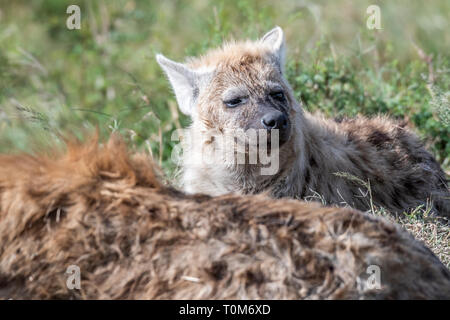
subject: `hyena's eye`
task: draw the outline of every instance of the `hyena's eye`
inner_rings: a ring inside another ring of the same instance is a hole
[[[227,107],[232,108],[236,107],[246,102],[247,99],[245,98],[235,98],[228,100],[224,101],[224,103]]]
[[[270,92],[270,96],[274,99],[279,101],[282,102],[285,100],[285,95],[283,91],[276,91],[271,93]]]

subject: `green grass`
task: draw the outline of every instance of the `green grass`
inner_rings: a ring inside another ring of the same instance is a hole
[[[159,1],[115,0],[102,1],[58,0],[0,0],[0,152],[36,149],[59,139],[60,134],[71,132],[80,136],[98,127],[103,137],[114,131],[120,131],[136,149],[149,151],[170,177],[175,167],[170,158],[174,142],[170,141],[171,132],[176,128],[188,124],[189,120],[177,111],[175,100],[166,79],[155,60],[155,53],[161,52],[172,59],[181,60],[188,55],[198,55],[228,39],[257,38],[277,24],[285,30],[288,45],[287,76],[298,97],[309,111],[320,110],[331,117],[353,116],[359,113],[369,115],[381,113],[407,120],[422,138],[448,173],[450,168],[450,113],[449,109],[450,65],[449,1],[439,0],[428,3],[421,1],[267,1],[232,0],[226,1]],[[439,240],[431,241],[433,234],[429,219],[417,217],[404,223],[418,237],[425,240],[449,266],[449,228],[444,226],[436,233]],[[366,7],[376,3],[381,7],[382,30],[367,30],[366,25]],[[68,4],[79,4],[82,15],[82,30],[67,30],[66,25]]]

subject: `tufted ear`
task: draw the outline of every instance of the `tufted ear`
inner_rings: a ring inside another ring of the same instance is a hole
[[[282,71],[284,70],[285,54],[285,42],[284,33],[282,29],[278,26],[267,33],[261,38],[261,42],[269,46],[274,56]]]
[[[157,54],[156,59],[159,64],[166,74],[170,82],[175,94],[180,110],[187,115],[191,115],[199,92],[199,75],[196,71],[192,70],[183,64],[175,62],[167,58],[160,54]]]

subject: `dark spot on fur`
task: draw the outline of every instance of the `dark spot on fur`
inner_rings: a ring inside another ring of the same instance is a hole
[[[369,153],[367,152],[365,152],[365,147],[364,145],[364,149],[361,145],[360,148],[361,151],[359,155],[360,155],[362,162],[368,164],[372,162],[370,158],[369,160]]]
[[[302,228],[303,226],[299,224],[294,230],[296,231],[297,235],[297,240],[303,245],[307,247],[310,247],[314,245],[314,240],[309,233],[303,231]]]
[[[384,174],[379,170],[374,170],[374,179],[376,183],[381,185],[385,183]]]
[[[227,263],[224,261],[214,261],[211,266],[211,267],[206,270],[208,273],[213,279],[218,281],[223,279],[226,276],[228,268]]]
[[[44,219],[52,224],[58,223],[63,219],[64,219],[66,215],[66,211],[60,208],[55,208],[48,213]]]
[[[420,179],[410,178],[412,177],[406,177],[403,181],[403,185],[408,193],[409,194],[414,195],[412,196],[416,197],[420,195],[419,187],[423,186],[424,183],[425,182]]]
[[[193,94],[194,98],[194,100],[197,99],[197,98],[199,94],[199,89],[196,87],[195,86]]]
[[[429,271],[425,269],[424,269],[421,274],[421,276],[425,279],[429,281],[434,281],[435,279],[432,273]]]
[[[379,149],[384,145],[391,142],[392,140],[388,135],[378,130],[374,130],[369,136],[367,140],[369,142],[375,146]]]
[[[349,130],[347,134],[347,139],[349,142],[353,142],[355,141],[357,136],[353,130]]]
[[[402,199],[403,191],[399,190],[399,188],[395,188],[391,197],[390,202],[392,202],[394,206],[398,208],[402,208],[402,205],[400,201]],[[389,203],[385,203],[386,201],[381,202],[383,203],[379,203],[383,206],[387,205]]]
[[[441,268],[441,271],[443,275],[446,279],[450,279],[450,272],[447,270],[443,268]]]
[[[334,118],[334,121],[337,123],[342,123],[344,120],[344,116],[340,115],[342,116],[338,116]]]
[[[262,271],[254,271],[250,270],[246,272],[246,281],[247,285],[256,284],[260,284],[264,282],[264,275],[260,272]]]
[[[350,161],[354,166],[354,167],[359,168],[361,167],[361,165],[359,161],[359,158],[354,156],[351,154],[349,154],[348,157]]]
[[[311,166],[311,167],[316,168],[318,167],[318,164],[314,157],[310,157],[309,162]]]
[[[306,170],[304,180],[305,185],[309,185],[311,179],[311,175],[309,170]]]

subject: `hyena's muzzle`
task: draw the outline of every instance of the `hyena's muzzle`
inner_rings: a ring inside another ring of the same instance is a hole
[[[290,136],[291,130],[291,126],[288,114],[283,110],[281,110],[270,105],[260,105],[258,109],[259,109],[255,117],[249,124],[247,129],[262,130],[267,130],[267,143],[268,147],[271,143],[271,136],[277,129],[279,138],[278,145],[281,147],[284,143],[288,141]],[[259,141],[259,145],[266,143],[265,141]]]
[[[270,138],[270,133],[274,130],[279,130],[279,146],[283,145],[289,138],[290,132],[290,124],[287,115],[280,111],[276,110],[271,112],[266,113],[261,119],[261,125],[269,132],[268,138]],[[270,142],[270,140],[267,141]]]

